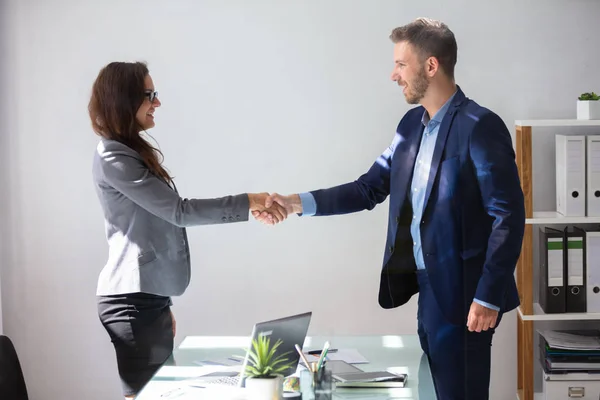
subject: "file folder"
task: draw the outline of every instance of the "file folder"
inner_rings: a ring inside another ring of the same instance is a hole
[[[586,233],[586,270],[586,294],[587,312],[594,313],[600,313],[600,231],[591,231]]]
[[[586,312],[586,288],[585,283],[586,259],[585,255],[586,247],[586,231],[577,227],[573,227],[572,230],[566,229],[567,252],[565,257],[567,282],[566,301],[566,312],[572,313],[575,312]]]
[[[548,227],[540,228],[539,236],[540,246],[540,271],[539,302],[541,307],[545,313],[564,313],[566,310],[566,291],[565,268],[565,232]]]
[[[585,216],[586,212],[585,201],[586,201],[585,188],[586,183],[585,178],[586,163],[585,162],[585,147],[586,141],[585,136],[559,135],[555,135],[556,151],[556,186],[557,212],[565,216]]]
[[[586,158],[586,179],[587,185],[586,189],[587,207],[587,216],[600,216],[600,135],[587,135]]]

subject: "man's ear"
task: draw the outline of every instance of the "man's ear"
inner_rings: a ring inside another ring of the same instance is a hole
[[[425,62],[426,72],[429,77],[433,77],[437,72],[439,68],[439,62],[436,57],[428,57]]]

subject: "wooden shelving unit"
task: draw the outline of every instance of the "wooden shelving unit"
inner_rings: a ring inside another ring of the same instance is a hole
[[[516,152],[517,164],[522,187],[525,197],[526,223],[522,251],[517,266],[517,285],[521,304],[518,311],[517,331],[518,349],[518,369],[517,398],[521,400],[538,400],[543,398],[543,394],[534,392],[534,364],[538,358],[534,356],[534,321],[600,320],[600,313],[583,313],[545,314],[538,304],[533,302],[533,227],[537,225],[570,224],[600,223],[600,217],[565,217],[555,212],[534,212],[533,207],[532,143],[532,133],[534,127],[569,127],[600,126],[600,120],[582,120],[562,119],[560,120],[519,120],[515,121],[516,137]]]

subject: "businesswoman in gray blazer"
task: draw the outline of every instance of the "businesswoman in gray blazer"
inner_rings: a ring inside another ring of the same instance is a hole
[[[99,276],[97,289],[99,317],[115,348],[119,373],[125,397],[134,397],[172,353],[175,330],[175,321],[170,309],[171,297],[183,294],[190,281],[190,256],[185,227],[199,225],[218,224],[248,221],[250,211],[263,210],[267,193],[234,195],[210,199],[184,199],[180,197],[173,181],[159,160],[160,151],[143,138],[139,133],[155,126],[154,113],[161,104],[146,65],[142,63],[113,62],[102,68],[94,84],[88,109],[93,129],[101,138],[94,155],[93,164],[93,182],[104,214],[106,235],[108,243],[108,259]],[[285,210],[271,208],[274,224],[288,217]]]

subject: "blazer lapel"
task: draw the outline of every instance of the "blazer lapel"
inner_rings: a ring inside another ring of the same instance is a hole
[[[453,114],[448,113],[443,120],[440,126],[437,137],[433,155],[430,168],[430,172],[427,185],[426,190],[424,201],[423,210],[427,208],[428,201],[430,196],[433,184],[435,180],[443,151],[446,143],[450,125],[453,118]]]
[[[402,172],[397,174],[398,184],[398,198],[402,199],[399,205],[400,209],[403,207],[409,185],[412,178],[417,154],[420,146],[422,135],[424,131],[424,127],[419,118],[418,131],[411,135],[409,139],[399,145],[403,147],[400,151],[396,151],[401,157],[396,164],[395,168],[399,171],[411,171],[407,174]]]
[[[446,114],[441,123],[438,133],[431,163],[430,170],[423,207],[423,211],[427,209],[428,202],[437,174],[442,155],[446,144],[451,125],[457,110],[465,98],[465,97],[459,86],[457,88],[457,92]]]

